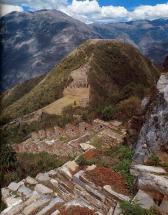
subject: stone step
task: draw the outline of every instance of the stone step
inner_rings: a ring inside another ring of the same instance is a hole
[[[106,192],[110,195],[112,195],[110,196],[116,199],[116,200],[123,201],[129,201],[130,199],[130,197],[124,195],[119,193],[115,192],[110,185],[105,185],[103,188],[105,192]]]
[[[131,174],[135,176],[138,176],[145,173],[152,173],[158,175],[164,175],[168,174],[162,167],[158,167],[150,166],[142,165],[138,164],[140,165],[132,165],[130,171]]]
[[[40,210],[48,204],[49,204],[50,200],[51,199],[45,198],[44,199],[40,199],[36,201],[24,208],[23,212],[21,212],[25,215],[34,215]]]
[[[35,187],[35,191],[39,193],[40,194],[49,195],[53,195],[54,193],[54,191],[46,186],[42,184],[37,184]]]
[[[63,205],[64,202],[61,198],[57,197],[55,198],[53,198],[48,205],[38,212],[36,215],[50,215],[52,213],[62,205]]]

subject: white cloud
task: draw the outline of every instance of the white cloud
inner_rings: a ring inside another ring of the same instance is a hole
[[[121,6],[111,6],[113,5],[107,6],[100,6],[97,0],[73,0],[71,4],[61,9],[61,10],[69,15],[70,15],[87,23],[98,21],[127,21],[134,20],[149,19],[164,18],[168,18],[168,2],[164,4],[158,4],[154,6],[148,5],[136,7],[133,11],[129,11],[125,8]]]
[[[129,19],[135,20],[140,19],[150,19],[163,18],[167,17],[168,19],[168,3],[164,3],[166,4],[158,4],[154,6],[146,5],[137,7],[134,11],[129,13]]]
[[[1,16],[3,16],[11,12],[15,11],[22,12],[23,10],[23,8],[19,6],[4,4],[0,4],[0,8]]]
[[[68,3],[68,0],[1,0],[1,2],[11,4],[18,5],[27,4],[28,6],[37,10],[42,9],[55,9],[60,10],[75,18],[85,22],[88,23],[98,21],[123,21],[134,20],[149,19],[164,18],[168,18],[168,2],[163,4],[158,4],[154,6],[148,5],[144,5],[137,7],[132,11],[129,11],[125,8],[121,6],[112,6],[114,5],[106,6],[100,6],[98,0],[72,0],[72,3]]]
[[[59,9],[67,5],[67,0],[1,0],[1,3],[15,5],[19,5],[19,6],[23,4],[28,6],[37,10],[44,9]]]

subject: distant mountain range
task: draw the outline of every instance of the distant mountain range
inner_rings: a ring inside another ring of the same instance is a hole
[[[123,23],[117,23],[99,24],[93,24],[92,26],[94,30],[95,31],[100,34],[100,36],[104,38],[105,39],[116,39],[116,38],[122,41],[127,43],[128,42],[132,44],[136,47],[140,49],[141,52],[155,63],[158,64],[162,64],[165,58],[168,53],[168,19],[159,19],[151,21],[147,20],[143,21],[134,21]]]
[[[0,19],[1,25],[1,41],[2,55],[1,90],[10,88],[18,83],[21,83],[32,78],[46,73],[72,50],[84,41],[91,38],[118,39],[126,43],[129,42],[142,51],[142,53],[148,57],[157,64],[161,64],[168,52],[168,20],[139,21],[124,23],[119,23],[97,24],[87,25],[66,15],[61,12],[54,10],[42,10],[31,13],[22,13],[14,12],[5,16]]]

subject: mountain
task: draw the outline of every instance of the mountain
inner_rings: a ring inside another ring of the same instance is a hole
[[[32,89],[24,90],[25,93],[18,97],[18,91],[16,87],[3,95],[2,100],[2,104],[4,107],[1,116],[3,120],[8,121],[32,112],[39,110],[42,112],[52,115],[60,115],[66,107],[70,106],[83,107],[87,106],[100,108],[106,105],[115,105],[121,101],[130,98],[130,96],[134,96],[143,97],[145,93],[149,91],[152,86],[156,83],[159,73],[153,64],[148,60],[136,49],[132,45],[125,44],[112,40],[100,40],[96,39],[94,40],[90,40],[81,45],[76,49],[74,50],[45,76],[39,81],[36,85],[32,84]],[[11,94],[13,100],[11,103],[11,98]],[[22,87],[18,87],[19,91]],[[12,95],[11,91],[14,92]],[[19,86],[24,86],[24,84]]]
[[[55,10],[42,10],[32,13],[25,13],[13,12],[5,16],[0,19],[1,25],[1,35],[2,41],[1,45],[2,51],[1,62],[2,60],[1,83],[1,88],[4,89],[10,88],[16,84],[32,78],[43,74],[47,72],[59,61],[68,53],[84,41],[90,38],[96,38],[100,36],[97,33],[93,32],[91,27],[60,12]]]
[[[168,70],[168,56],[166,56],[163,66],[165,70]]]
[[[151,59],[154,63],[158,64],[162,64],[168,52],[168,19],[157,19],[159,20],[148,21],[150,20],[139,21],[135,21],[119,23],[111,23],[103,24],[103,25],[98,23],[92,24],[93,29],[100,34],[102,38],[109,39],[118,39],[124,42],[128,42],[132,44],[136,47],[139,48],[142,53],[147,57]]]
[[[120,39],[130,43],[141,50],[143,54],[151,59],[156,63],[163,63],[163,60],[168,52],[168,20],[138,21],[125,23],[97,24],[87,25],[66,15],[61,12],[54,10],[43,10],[30,13],[25,13],[13,12],[5,16],[0,19],[1,25],[1,36],[2,40],[1,45],[2,50],[1,59],[2,63],[1,68],[1,91],[12,87],[16,84],[21,83],[32,78],[46,73],[65,56],[76,47],[84,41],[91,38]]]

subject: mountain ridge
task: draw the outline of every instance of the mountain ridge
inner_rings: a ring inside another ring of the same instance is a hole
[[[168,42],[165,38],[168,38],[168,32],[166,27],[168,20],[141,21],[125,23],[110,24],[96,25],[98,24],[87,25],[64,14],[55,10],[43,10],[31,13],[12,13],[1,18],[2,27],[1,32],[2,41],[1,46],[3,49],[2,59],[1,90],[7,89],[12,87],[16,84],[40,75],[45,74],[57,63],[71,51],[80,44],[88,39],[92,39],[96,38],[103,39],[117,39],[124,42],[133,44],[137,48],[141,47],[142,53],[154,60],[157,63],[161,64],[168,50],[167,46]],[[136,41],[136,37],[142,36],[142,32],[139,36],[138,27],[135,26],[141,25],[142,27],[141,31],[144,32],[145,38],[138,42]],[[151,26],[153,34],[148,35],[145,29],[149,26]],[[128,33],[128,25],[130,31],[132,35],[131,37]],[[164,37],[166,40],[162,41]],[[119,28],[120,26],[120,30],[116,30]],[[125,30],[127,32],[121,32]],[[156,31],[160,33],[156,34]],[[106,35],[107,32],[110,35]]]

